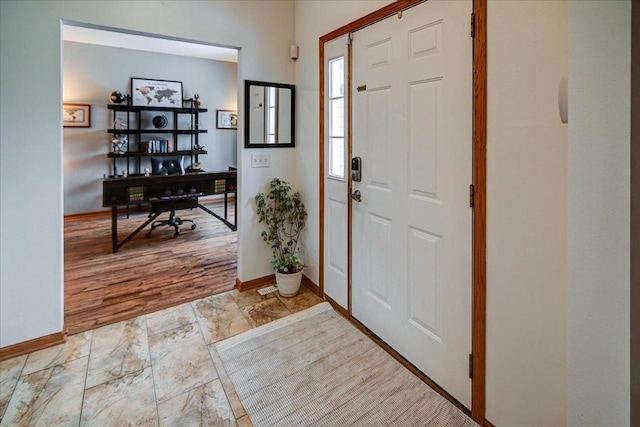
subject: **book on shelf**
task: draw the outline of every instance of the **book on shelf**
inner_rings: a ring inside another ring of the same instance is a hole
[[[226,180],[224,179],[218,179],[214,181],[214,192],[217,193],[224,193],[226,190]]]
[[[145,197],[145,190],[144,186],[138,186],[134,187],[128,187],[127,192],[128,190],[128,199],[131,203],[132,202],[144,201]]]
[[[142,143],[141,151],[149,153],[168,153],[174,151],[174,145],[173,140],[150,140]]]

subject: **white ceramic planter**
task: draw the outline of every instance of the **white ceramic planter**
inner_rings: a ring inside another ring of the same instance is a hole
[[[302,275],[302,271],[291,274],[275,273],[278,291],[282,297],[292,297],[298,294],[300,287]]]

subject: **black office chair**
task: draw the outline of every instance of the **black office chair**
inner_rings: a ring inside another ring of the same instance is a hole
[[[175,210],[195,208],[198,206],[197,198],[184,198],[186,199],[165,200],[157,202],[152,202],[149,217],[157,213],[170,212],[169,220],[164,220],[154,221],[149,231],[146,235],[147,238],[151,237],[151,232],[161,226],[170,226],[175,228],[174,237],[178,237],[181,231],[180,226],[186,222],[191,223],[191,229],[196,229],[196,223],[192,220],[179,218],[175,214]],[[151,157],[152,174],[155,175],[185,174],[183,156],[171,156],[169,157]]]

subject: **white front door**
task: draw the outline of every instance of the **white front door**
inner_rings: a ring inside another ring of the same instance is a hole
[[[472,40],[468,34],[472,1],[443,1],[431,0],[405,11],[400,19],[394,16],[354,33],[352,87],[353,107],[352,128],[353,132],[352,153],[362,158],[362,182],[352,182],[352,191],[361,191],[361,202],[352,201],[352,315],[463,404],[471,407],[471,381],[468,376],[469,356],[471,348],[472,244],[472,210],[469,206],[469,187],[472,181]]]

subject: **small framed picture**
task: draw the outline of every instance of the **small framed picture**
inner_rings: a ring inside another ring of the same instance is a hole
[[[81,104],[63,103],[63,127],[90,127],[91,123],[91,106],[88,104]]]
[[[131,78],[131,96],[133,106],[167,107],[180,108],[183,106],[183,91],[182,82],[178,81],[157,80],[141,78]]]
[[[237,121],[238,123],[237,115],[237,111],[229,110],[216,110],[216,118],[217,116],[216,125],[216,129],[237,129]]]

